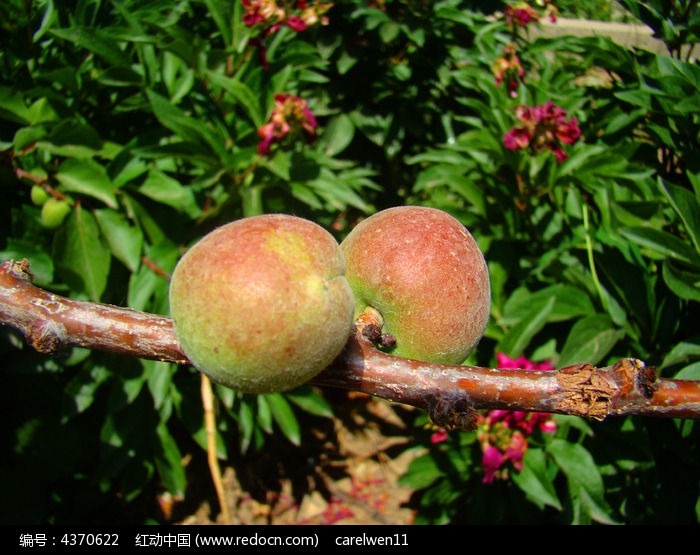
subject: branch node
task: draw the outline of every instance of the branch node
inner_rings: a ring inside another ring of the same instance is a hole
[[[28,327],[25,337],[27,343],[37,351],[43,354],[49,355],[53,355],[61,350],[66,340],[66,331],[64,326],[56,322],[44,320],[35,320]]]
[[[387,333],[382,333],[380,337],[379,342],[380,347],[387,349],[393,349],[396,345],[397,341],[395,337],[391,334]]]
[[[13,277],[24,281],[31,282],[33,281],[34,277],[30,270],[30,263],[26,258],[19,261],[11,259],[3,263],[2,267]]]
[[[640,395],[645,399],[651,399],[656,391],[659,387],[656,371],[654,367],[646,366],[644,362],[640,360],[631,358],[626,358],[615,363],[612,368],[620,389],[618,396],[627,395],[631,397],[633,393]]]
[[[386,333],[382,333],[382,329],[380,325],[371,322],[362,324],[362,335],[370,341],[373,345],[383,349],[387,349],[389,350],[396,346],[396,339],[392,334]]]
[[[381,327],[373,323],[369,323],[362,327],[362,335],[370,341],[374,345],[378,344],[381,340]]]
[[[427,404],[427,411],[430,418],[433,423],[438,426],[450,430],[457,429],[468,430],[472,430],[476,429],[476,412],[470,398],[465,394],[461,392],[454,393],[446,393],[440,396],[434,397]]]

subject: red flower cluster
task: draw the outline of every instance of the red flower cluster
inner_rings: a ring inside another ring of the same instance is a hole
[[[312,6],[305,0],[288,1],[282,0],[279,6],[277,0],[241,0],[246,12],[243,16],[243,22],[248,26],[253,26],[259,23],[267,25],[266,35],[276,31],[282,26],[287,26],[296,31],[302,31],[317,23],[327,24],[329,19],[323,15],[332,7],[332,3],[314,2]]]
[[[301,133],[305,135],[308,143],[316,139],[317,121],[311,112],[306,101],[299,97],[280,93],[275,95],[275,105],[271,114],[266,123],[257,130],[261,141],[258,145],[258,152],[263,155],[269,155],[273,144],[282,142],[285,138],[294,136]]]
[[[539,20],[539,14],[535,9],[526,2],[517,2],[507,6],[504,13],[508,27],[512,28],[519,27],[525,27],[532,22],[537,23]]]
[[[516,119],[520,121],[522,125],[513,127],[503,137],[505,147],[512,150],[524,149],[529,147],[536,151],[548,148],[556,157],[558,162],[565,160],[569,155],[562,149],[561,144],[572,144],[576,142],[581,134],[576,116],[566,122],[566,111],[549,101],[543,105],[532,107],[521,105],[516,108]]]
[[[515,45],[509,44],[504,48],[502,57],[498,58],[494,63],[491,68],[495,78],[496,86],[500,86],[501,83],[505,81],[511,98],[517,96],[517,88],[519,82],[524,83],[525,70],[517,54]]]
[[[250,27],[260,24],[263,28],[259,36],[253,39],[253,44],[258,48],[261,60],[265,68],[269,67],[264,39],[284,26],[288,27],[297,32],[305,30],[316,24],[328,24],[328,18],[324,15],[333,5],[332,3],[318,2],[310,3],[306,0],[281,0],[278,4],[277,0],[241,0],[245,12],[242,17],[244,24]]]
[[[552,432],[557,428],[549,413],[499,410],[492,410],[485,417],[481,416],[478,423],[477,435],[482,451],[482,463],[484,474],[482,483],[492,483],[496,477],[507,477],[507,472],[502,470],[505,464],[509,461],[518,472],[522,469],[524,455],[528,447],[527,437],[537,430],[545,432]],[[551,370],[555,368],[547,362],[541,363],[535,363],[523,357],[513,359],[501,353],[497,353],[498,368],[519,368],[531,370]]]

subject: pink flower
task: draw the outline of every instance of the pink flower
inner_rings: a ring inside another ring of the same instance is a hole
[[[504,457],[500,450],[491,445],[487,445],[483,452],[482,459],[482,463],[484,474],[482,481],[484,483],[493,483],[496,473],[504,462]]]
[[[581,133],[576,116],[566,121],[566,111],[549,101],[543,105],[532,107],[521,105],[516,108],[515,117],[521,124],[512,128],[504,135],[503,139],[505,147],[512,150],[531,148],[535,151],[540,151],[544,149],[550,149],[560,163],[568,157],[565,151],[561,148],[561,144],[574,144],[579,138]]]
[[[521,368],[531,370],[552,370],[556,368],[548,361],[540,363],[533,362],[522,356],[522,355],[516,359],[512,359],[503,353],[497,352],[496,356],[497,358],[497,364],[499,368],[508,369],[516,369]]]
[[[539,22],[539,14],[535,9],[526,2],[517,2],[507,6],[504,13],[508,27],[512,28],[519,27],[525,27],[532,22]]]
[[[431,444],[438,444],[446,441],[448,436],[447,432],[444,428],[440,428],[440,429],[432,434],[430,440]]]
[[[299,16],[291,16],[286,19],[285,24],[292,29],[297,32],[305,30],[309,27],[304,20]]]
[[[316,139],[317,121],[311,112],[306,101],[296,96],[280,93],[275,95],[275,105],[267,123],[258,128],[258,134],[261,140],[258,146],[258,152],[263,155],[269,155],[273,144],[283,142],[286,138],[300,134],[304,135],[308,143]]]

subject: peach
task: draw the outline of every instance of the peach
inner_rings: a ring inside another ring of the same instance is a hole
[[[461,364],[481,340],[490,315],[490,279],[483,253],[467,228],[451,215],[439,209],[416,206],[401,206],[383,210],[360,222],[340,244],[346,261],[346,276],[356,298],[356,317],[369,307],[377,311],[383,322],[382,331],[391,335],[397,342],[391,354],[429,362],[452,365]]]
[[[172,275],[169,292],[171,314],[175,332],[185,353],[195,367],[217,383],[245,393],[263,393],[288,390],[308,381],[333,361],[346,344],[353,325],[354,298],[344,275],[345,265],[338,243],[332,235],[319,225],[303,218],[281,214],[267,214],[237,220],[216,229],[202,238],[182,256]]]

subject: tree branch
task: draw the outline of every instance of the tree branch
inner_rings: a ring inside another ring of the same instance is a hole
[[[687,418],[700,418],[700,381],[660,379],[653,368],[636,359],[623,359],[608,367],[600,368],[584,363],[550,371],[437,365],[393,356],[376,348],[372,339],[376,337],[378,324],[369,313],[359,318],[344,350],[334,362],[311,381],[314,385],[358,391],[425,410],[437,425],[453,428],[472,428],[475,409],[502,409],[570,414],[602,420],[609,416],[630,415]],[[38,351],[49,355],[71,346],[111,352],[140,358],[190,364],[180,346],[169,318],[115,306],[74,300],[53,294],[34,286],[27,261],[6,260],[0,264],[0,322],[22,333],[28,344]]]

